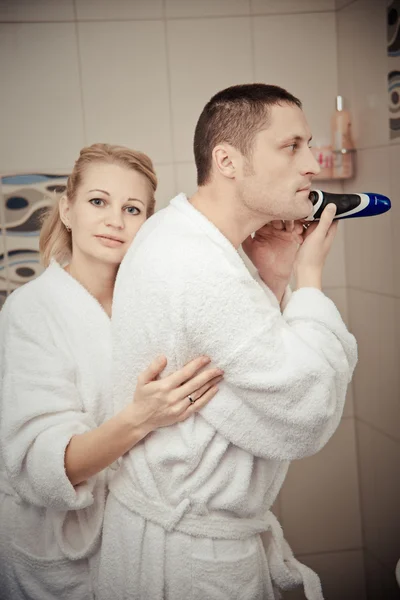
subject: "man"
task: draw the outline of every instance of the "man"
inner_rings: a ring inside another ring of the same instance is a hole
[[[303,583],[308,600],[323,598],[317,575],[294,558],[270,509],[286,476],[289,461],[318,452],[335,431],[341,417],[347,387],[356,362],[356,344],[332,302],[321,291],[322,270],[335,235],[334,206],[327,207],[318,225],[312,224],[304,234],[300,223],[312,210],[309,194],[312,178],[319,170],[309,148],[311,135],[299,100],[277,86],[250,84],[225,89],[212,98],[202,112],[196,128],[194,144],[199,189],[189,201],[182,193],[143,226],[121,266],[114,294],[113,316],[115,372],[114,403],[116,410],[131,400],[136,376],[156,353],[166,352],[169,370],[176,369],[198,354],[206,354],[225,374],[216,397],[191,420],[151,433],[125,456],[112,483],[105,516],[100,571],[100,599],[175,600],[273,600],[282,591]],[[260,273],[252,279],[237,251],[242,243]],[[294,267],[297,291],[284,293]],[[259,535],[267,531],[265,551]],[[189,404],[198,398],[190,396],[185,401]]]

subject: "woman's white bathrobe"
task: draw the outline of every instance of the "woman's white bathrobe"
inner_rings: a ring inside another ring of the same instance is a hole
[[[102,423],[111,413],[111,322],[101,306],[85,289],[56,263],[52,263],[42,275],[13,293],[6,302],[0,314],[1,374],[0,533],[0,600],[90,600],[94,595],[88,560],[94,560],[99,544],[106,491],[105,472],[74,488],[66,476],[64,465],[65,449],[73,435],[88,431]]]
[[[320,290],[302,289],[293,293],[282,315],[278,302],[252,278],[239,255],[223,234],[180,194],[143,226],[124,259],[117,277],[113,306],[114,406],[117,411],[132,398],[135,377],[158,353],[167,355],[169,373],[201,353],[211,357],[213,364],[226,372],[218,394],[200,413],[179,424],[153,432],[127,454],[111,485],[106,507],[100,563],[99,596],[101,600],[255,600],[279,598],[279,589],[289,589],[303,582],[308,600],[322,599],[319,579],[312,571],[295,560],[270,509],[283,482],[290,461],[318,452],[332,435],[340,422],[346,391],[357,359],[356,340],[347,330],[334,304]],[[266,552],[258,535],[265,530]]]

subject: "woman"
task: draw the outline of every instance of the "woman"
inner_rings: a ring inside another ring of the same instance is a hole
[[[14,292],[4,305],[0,320],[2,392],[1,396],[0,515],[0,598],[17,600],[86,599],[94,597],[94,578],[90,576],[99,543],[107,486],[121,456],[155,429],[184,420],[207,403],[216,393],[222,373],[218,368],[203,370],[209,361],[208,357],[199,357],[162,381],[156,380],[167,364],[164,357],[158,357],[139,378],[132,403],[119,413],[112,417],[111,376],[111,329],[110,320],[114,282],[122,258],[141,225],[154,211],[157,180],[150,160],[146,155],[122,147],[95,144],[82,150],[68,181],[66,193],[45,221],[40,238],[40,249],[47,269],[41,276]]]

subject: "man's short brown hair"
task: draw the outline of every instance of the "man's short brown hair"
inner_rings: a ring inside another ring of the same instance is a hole
[[[245,156],[249,156],[255,135],[268,124],[269,110],[272,105],[287,103],[302,107],[301,101],[282,88],[277,86],[258,83],[233,86],[225,89],[213,96],[203,109],[196,126],[194,138],[194,152],[197,171],[197,182],[200,187],[209,182],[212,164],[212,152],[216,145],[225,142],[230,144],[237,149]]]

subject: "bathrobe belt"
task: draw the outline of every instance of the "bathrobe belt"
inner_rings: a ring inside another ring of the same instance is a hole
[[[167,532],[177,531],[190,536],[229,540],[242,539],[264,532],[269,532],[270,538],[266,550],[271,579],[276,587],[284,591],[293,589],[303,583],[307,600],[323,600],[322,593],[318,576],[309,568],[297,561],[283,535],[282,528],[272,511],[267,511],[263,518],[245,518],[207,515],[202,513],[201,507],[188,498],[183,499],[176,507],[169,506],[162,502],[145,496],[135,489],[126,478],[116,476],[111,483],[110,492],[118,501],[132,512],[147,520],[159,525]]]

